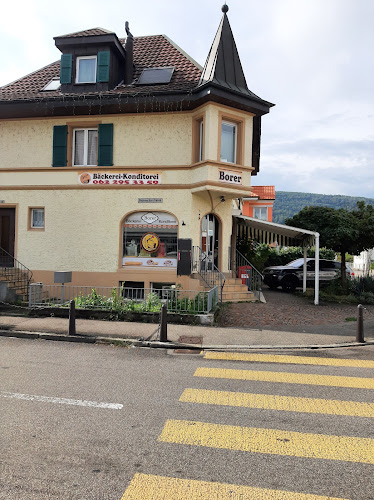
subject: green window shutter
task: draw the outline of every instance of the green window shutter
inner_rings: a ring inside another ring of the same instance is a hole
[[[63,167],[67,166],[67,125],[61,126],[54,126],[53,133],[53,160],[52,167]]]
[[[97,63],[97,79],[96,77],[97,82],[108,82],[109,80],[109,70],[110,56],[110,52],[108,51],[101,51],[103,52],[98,52]]]
[[[98,131],[99,135],[98,154],[98,166],[113,166],[113,124],[99,124]]]
[[[64,54],[61,56],[60,71],[60,83],[63,84],[70,84],[72,79],[72,54]]]

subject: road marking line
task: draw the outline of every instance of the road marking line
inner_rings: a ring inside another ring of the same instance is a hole
[[[184,402],[199,403],[203,404],[266,409],[284,411],[350,416],[374,418],[374,404],[350,401],[319,399],[258,394],[223,391],[191,389],[185,389],[178,401]]]
[[[120,404],[110,403],[90,401],[84,400],[78,400],[63,398],[50,397],[18,393],[4,392],[0,392],[0,397],[14,399],[51,403],[64,404],[78,406],[90,407],[110,409],[122,409],[124,405]]]
[[[374,378],[345,377],[341,376],[320,375],[282,372],[229,369],[207,368],[200,367],[196,369],[194,376],[200,377],[258,381],[310,385],[315,385],[350,388],[369,389],[374,389]]]
[[[221,360],[242,361],[256,362],[273,363],[293,364],[316,365],[346,367],[369,368],[374,368],[374,361],[368,360],[346,359],[325,358],[319,357],[296,356],[286,355],[256,354],[227,352],[217,352],[211,351],[205,353],[204,358],[207,359]]]
[[[235,500],[239,499],[246,500],[344,500],[344,499],[286,491],[265,489],[224,483],[210,482],[137,473],[133,477],[121,500],[221,500]]]
[[[374,464],[374,439],[329,435],[304,433],[263,428],[254,428],[224,425],[193,421],[173,420],[167,420],[162,432],[158,439],[159,441],[180,444],[185,444],[213,448],[224,449],[266,454],[311,458],[337,460],[341,461]]]

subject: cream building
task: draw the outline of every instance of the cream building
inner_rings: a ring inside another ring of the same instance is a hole
[[[134,38],[126,26],[127,39],[119,39],[114,33],[98,28],[56,37],[55,44],[62,54],[58,61],[0,89],[0,246],[5,257],[11,255],[32,271],[34,281],[52,285],[55,271],[72,271],[72,284],[95,286],[117,286],[122,283],[147,288],[164,284],[180,283],[186,289],[198,289],[199,281],[191,278],[203,266],[207,272],[217,268],[227,276],[231,273],[231,262],[236,242],[234,208],[251,193],[251,178],[259,169],[261,115],[268,113],[271,105],[248,90],[224,5],[222,19],[204,69],[164,35]]]

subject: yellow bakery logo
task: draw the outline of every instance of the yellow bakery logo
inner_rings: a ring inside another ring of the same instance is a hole
[[[143,249],[147,252],[151,253],[156,251],[160,245],[160,241],[158,236],[154,233],[147,233],[142,236],[141,241],[141,245]]]
[[[91,181],[91,175],[88,173],[82,173],[80,176],[80,182],[83,184],[89,184]]]

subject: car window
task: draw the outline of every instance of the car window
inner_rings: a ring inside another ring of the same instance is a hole
[[[320,261],[320,269],[323,270],[334,270],[335,268],[335,263],[332,261],[331,261],[324,260]]]
[[[304,259],[300,258],[286,264],[287,267],[292,267],[297,268],[303,265]]]
[[[312,261],[308,261],[307,264],[307,271],[314,271],[315,269],[315,262],[313,259]]]

